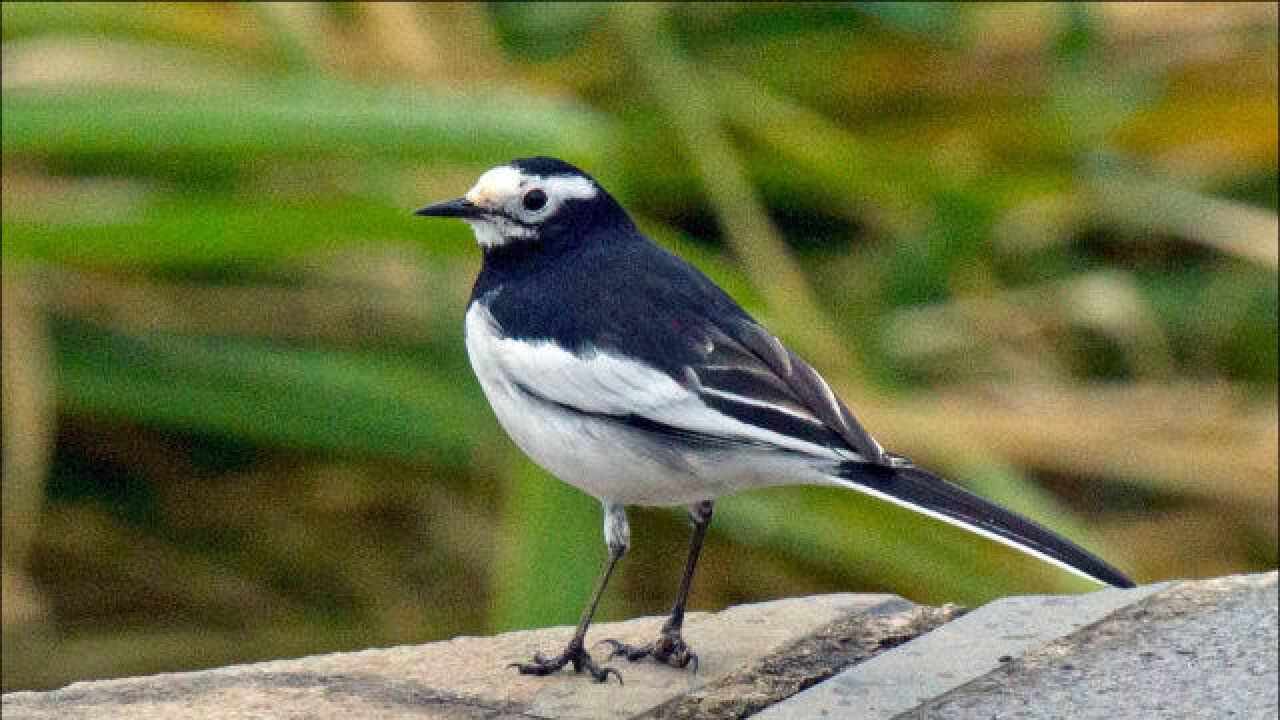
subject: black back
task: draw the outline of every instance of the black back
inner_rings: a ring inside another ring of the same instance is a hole
[[[529,341],[552,340],[575,353],[593,347],[640,359],[679,379],[683,368],[700,360],[692,348],[704,341],[715,320],[750,320],[737,303],[696,268],[643,236],[612,198],[607,198],[617,214],[603,216],[585,230],[545,227],[542,237],[486,251],[484,264],[473,289],[472,301],[483,301],[506,334]]]

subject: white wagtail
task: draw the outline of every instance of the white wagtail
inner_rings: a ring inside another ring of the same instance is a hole
[[[515,664],[521,673],[545,676],[569,664],[602,682],[617,671],[597,665],[584,648],[584,636],[609,577],[630,543],[625,505],[688,506],[694,534],[673,610],[655,643],[636,648],[612,641],[613,653],[635,661],[647,656],[680,668],[697,660],[680,636],[687,593],[716,498],[732,492],[771,485],[814,484],[855,489],[986,536],[1100,583],[1131,588],[1128,577],[1073,543],[1036,524],[918,468],[902,456],[888,452],[864,430],[822,377],[697,269],[645,237],[614,198],[583,171],[559,159],[540,157],[516,160],[487,171],[464,197],[422,208],[417,215],[459,218],[471,225],[484,257],[465,317],[466,347],[475,373],[499,421],[518,446],[548,472],[602,501],[608,559],[573,637],[561,655]]]

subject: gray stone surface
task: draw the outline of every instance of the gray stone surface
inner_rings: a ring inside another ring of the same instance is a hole
[[[957,610],[918,607],[893,596],[844,594],[792,599],[734,607],[716,614],[696,613],[687,617],[685,637],[702,658],[697,674],[647,662],[614,661],[626,683],[593,684],[588,677],[566,673],[542,678],[517,675],[507,664],[530,659],[534,651],[558,652],[571,635],[572,628],[541,629],[483,638],[466,637],[438,643],[312,657],[186,673],[81,683],[47,693],[8,693],[2,700],[5,720],[60,718],[457,718],[530,717],[553,718],[628,718],[643,714],[654,717],[721,716],[769,704],[841,669],[845,663],[883,651],[886,646],[946,622]],[[654,617],[594,627],[587,642],[612,637],[639,644],[654,639],[664,618]]]
[[[1072,596],[1006,598],[964,615],[956,607],[928,608],[885,595],[834,595],[792,599],[689,615],[685,635],[702,659],[698,674],[645,662],[614,661],[627,683],[601,685],[569,672],[545,678],[518,676],[507,663],[527,660],[535,650],[559,651],[572,628],[555,628],[223,668],[206,671],[74,684],[51,692],[5,694],[2,709],[5,720],[60,718],[675,718],[945,718],[957,720],[1039,718],[1275,718],[1277,710],[1277,577],[1275,572]],[[630,643],[652,640],[664,619],[658,616],[592,628],[589,643],[611,636]]]
[[[762,720],[782,720],[788,718],[829,717],[868,719],[890,718],[914,708],[932,698],[998,668],[1002,659],[1021,655],[1026,649],[1051,641],[1161,590],[1165,585],[1153,585],[1130,590],[1109,589],[1078,596],[1028,596],[1005,598],[988,604],[943,627],[849,669],[834,678],[778,704],[756,716]]]
[[[1251,720],[1277,717],[1277,626],[1277,574],[1272,573],[1177,584],[1094,625],[1032,651],[998,671],[932,701],[906,716],[914,718],[946,718],[950,720],[1057,718],[1074,720],[1124,718],[1235,718]]]
[[[936,608],[915,606],[905,600],[894,598],[846,615],[773,652],[755,659],[725,676],[669,701],[643,714],[640,718],[669,718],[738,719],[760,711],[859,662],[863,662],[944,624],[963,613],[961,608],[951,605]]]

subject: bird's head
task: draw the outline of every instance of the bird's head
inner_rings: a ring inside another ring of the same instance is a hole
[[[486,250],[499,248],[517,243],[539,242],[587,232],[607,222],[631,224],[625,212],[589,175],[569,163],[548,156],[514,160],[486,171],[463,197],[420,208],[415,215],[460,218],[472,227],[478,243]]]

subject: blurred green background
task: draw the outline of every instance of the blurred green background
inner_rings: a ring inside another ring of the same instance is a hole
[[[72,680],[193,668],[575,621],[603,553],[596,501],[549,478],[518,453],[496,424],[465,362],[460,323],[479,256],[466,226],[412,218],[413,208],[463,193],[484,169],[521,155],[554,154],[584,167],[617,195],[653,237],[695,262],[819,367],[884,444],[1069,534],[1144,581],[1260,570],[1277,566],[1277,13],[1275,4],[973,4],[705,5],[270,3],[3,3],[3,689],[51,688]],[[888,591],[922,602],[980,603],[1002,594],[1085,591],[1091,585],[1009,550],[852,492],[780,487],[721,501],[690,604],[697,611],[809,592]],[[632,510],[634,544],[601,608],[604,620],[666,611],[682,567],[687,530],[680,510]]]

